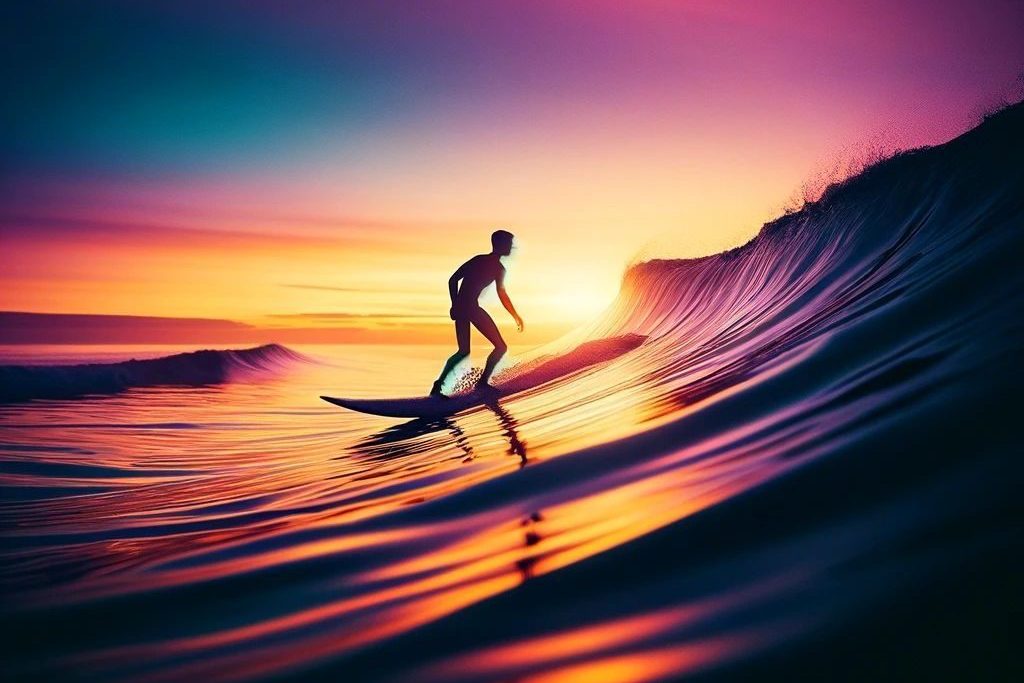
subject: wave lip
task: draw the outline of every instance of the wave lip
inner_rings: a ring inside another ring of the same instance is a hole
[[[273,374],[299,362],[310,362],[307,357],[279,344],[269,344],[251,348],[232,350],[200,350],[151,359],[63,366],[29,365],[0,365],[0,403],[10,403],[42,399],[64,399],[93,394],[114,394],[133,388],[156,386],[197,386],[219,384]]]

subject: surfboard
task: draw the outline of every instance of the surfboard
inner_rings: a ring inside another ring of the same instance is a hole
[[[585,368],[607,362],[619,357],[640,346],[646,339],[644,335],[629,334],[616,337],[598,339],[583,343],[565,354],[540,358],[536,365],[509,379],[501,381],[489,390],[477,391],[446,397],[421,397],[370,399],[353,399],[320,395],[322,400],[337,406],[358,412],[380,416],[400,418],[440,418],[485,405],[500,398],[538,387],[548,382],[567,377]]]
[[[444,417],[497,400],[504,394],[497,388],[490,391],[475,391],[450,397],[422,397],[379,399],[354,399],[325,396],[319,396],[322,400],[337,406],[358,412],[374,415],[399,418],[435,418]]]

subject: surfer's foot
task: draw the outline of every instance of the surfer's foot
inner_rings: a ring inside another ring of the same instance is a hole
[[[478,381],[475,386],[475,391],[491,393],[497,392],[497,389],[486,381]]]
[[[442,390],[442,381],[435,381],[429,394],[432,397],[445,397]]]

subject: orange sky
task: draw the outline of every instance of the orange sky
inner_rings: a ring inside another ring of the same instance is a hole
[[[519,237],[507,286],[530,331],[521,341],[540,341],[593,317],[614,297],[624,268],[638,256],[698,256],[740,245],[780,211],[811,173],[857,144],[880,139],[889,147],[942,142],[972,124],[981,108],[1010,87],[1024,55],[1018,36],[1024,13],[1008,5],[981,12],[959,1],[888,3],[855,9],[835,0],[796,13],[785,3],[616,3],[455,3],[435,12],[372,4],[268,14],[260,3],[219,13],[216,3],[155,3],[105,13],[85,7],[62,14],[18,10],[28,40],[18,43],[5,148],[0,219],[0,310],[225,319],[270,329],[322,327],[369,331],[374,339],[437,340],[448,329],[446,278],[465,258],[488,249],[488,234],[500,226]],[[512,323],[492,298],[488,306],[506,331]]]

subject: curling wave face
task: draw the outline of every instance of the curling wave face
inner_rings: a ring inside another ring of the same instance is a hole
[[[504,372],[522,391],[454,418],[395,423],[317,405],[325,386],[345,395],[412,395],[436,372],[437,350],[403,349],[397,374],[395,349],[335,349],[325,363],[296,363],[285,377],[249,384],[135,389],[101,399],[2,407],[2,583],[5,620],[19,625],[2,646],[14,675],[115,680],[227,680],[276,677],[399,681],[752,679],[889,680],[952,678],[1012,679],[1017,657],[1000,633],[1019,604],[1019,581],[1011,563],[1021,514],[1016,416],[1024,346],[1024,109],[1017,105],[948,144],[895,157],[828,191],[821,200],[768,225],[745,247],[707,258],[643,263],[627,272],[619,298],[599,320],[562,343],[568,353],[546,351]]]

